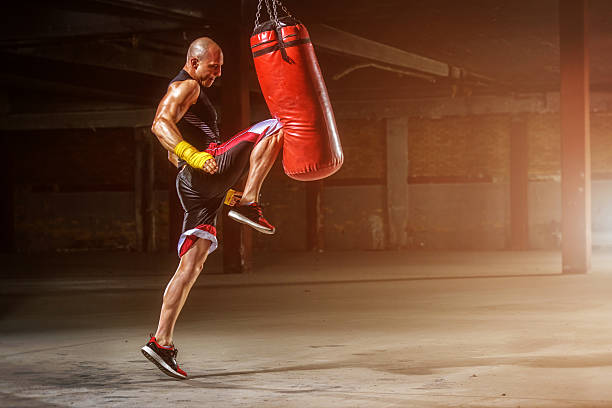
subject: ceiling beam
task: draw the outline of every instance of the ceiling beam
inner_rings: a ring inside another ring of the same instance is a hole
[[[15,40],[13,32],[19,32],[19,41],[33,40],[50,37],[59,38],[69,36],[96,35],[116,33],[133,33],[180,28],[177,22],[159,21],[154,19],[129,16],[117,16],[110,14],[99,14],[88,12],[60,10],[45,10],[44,17],[29,19],[32,23],[28,30],[16,29],[9,27],[4,30],[6,34],[0,44],[5,46]],[[443,62],[412,53],[375,41],[323,24],[313,24],[308,27],[315,46],[337,54],[347,55],[439,77],[466,78],[467,71]],[[186,24],[206,24],[206,22],[226,20],[216,7],[208,7],[210,14],[196,9],[167,4],[163,5],[146,0],[88,0],[92,3],[157,16],[183,18]],[[163,68],[164,61],[155,62],[141,55],[139,62],[129,62],[112,50],[105,49],[101,52],[110,58],[98,58],[94,63],[90,60],[86,64],[102,66],[114,68],[117,63],[121,65],[120,69],[165,76],[169,73]],[[48,52],[45,50],[31,51],[40,56],[66,61],[66,49]],[[49,26],[48,21],[54,21],[53,27]],[[138,65],[136,69],[130,68],[134,64]],[[53,18],[49,19],[48,12]],[[20,53],[29,51],[19,50]],[[117,58],[122,61],[113,61]]]
[[[63,95],[72,95],[87,98],[100,98],[118,101],[137,103],[141,103],[154,102],[154,100],[145,96],[132,94],[128,92],[119,92],[108,90],[94,88],[57,81],[29,77],[7,73],[0,72],[0,86],[9,89],[40,91]]]
[[[155,113],[155,109],[130,109],[126,110],[114,110],[79,112],[49,113],[25,114],[16,114],[0,117],[0,131],[21,131],[38,130],[61,129],[84,129],[107,128],[127,128],[149,126],[151,125]]]
[[[156,44],[146,44],[147,39],[141,39],[140,48],[137,41],[131,46],[121,46],[108,40],[99,40],[93,45],[88,42],[85,47],[79,48],[77,44],[70,45],[65,43],[57,44],[57,38],[64,36],[77,36],[141,32],[141,30],[160,30],[181,28],[176,23],[144,19],[139,17],[129,16],[102,15],[89,12],[47,10],[58,15],[52,28],[42,24],[34,24],[34,30],[15,30],[21,34],[22,47],[12,48],[10,52],[70,63],[94,66],[141,73],[166,78],[173,75],[182,62],[167,55],[168,51],[172,54],[182,54],[178,47],[154,53],[141,48],[142,46],[156,48]],[[450,64],[412,53],[323,24],[314,24],[309,27],[315,46],[333,53],[366,59],[375,62],[384,69],[403,69],[405,73],[412,72],[428,75],[430,81],[435,82],[435,77],[472,80],[486,85],[494,80],[470,72]],[[202,24],[219,19],[219,11],[209,15],[202,11],[169,4],[163,5],[146,0],[89,0],[90,3],[160,16],[172,16],[185,19],[190,24]],[[56,42],[44,47],[34,47],[26,41],[34,41],[54,36]],[[0,40],[0,46],[15,40],[9,36],[7,40]],[[209,7],[211,11],[216,7]]]
[[[174,21],[130,16],[121,16],[79,11],[51,9],[36,9],[27,11],[29,15],[16,18],[8,19],[0,28],[0,46],[4,48],[9,47],[65,42],[70,40],[75,41],[82,40],[92,37],[104,37],[185,29],[195,26]]]
[[[438,61],[412,53],[378,42],[361,37],[324,24],[315,24],[308,27],[312,42],[316,46],[336,53],[364,58],[366,59],[442,77],[447,77],[451,75],[451,68],[449,64]]]
[[[76,64],[93,66],[140,73],[166,78],[172,78],[184,63],[184,57],[170,57],[157,53],[148,52],[137,48],[127,47],[109,42],[100,41],[86,46],[78,47],[71,45],[57,45],[41,47],[24,47],[10,52],[18,55],[29,56]]]
[[[189,7],[183,7],[177,6],[174,1],[172,6],[169,5],[165,6],[161,5],[157,2],[142,0],[90,0],[91,2],[123,8],[149,14],[166,17],[193,20],[201,20],[210,19],[210,13],[205,13],[201,10],[197,10]]]
[[[559,91],[554,92],[532,93],[517,95],[476,95],[468,97],[433,97],[411,98],[370,101],[348,100],[334,101],[334,112],[337,118],[399,117],[401,116],[437,119],[448,116],[472,116],[479,115],[533,113],[542,114],[559,113],[560,99]],[[592,94],[591,112],[600,116],[607,115],[612,115],[612,92],[597,92]]]

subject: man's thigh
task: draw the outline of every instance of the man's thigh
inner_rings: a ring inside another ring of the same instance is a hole
[[[221,178],[226,179],[229,183],[229,188],[242,176],[249,166],[249,159],[252,151],[257,143],[271,135],[278,133],[282,127],[279,121],[275,119],[269,119],[257,123],[240,132],[222,144],[206,150],[215,157],[219,168],[217,175]]]

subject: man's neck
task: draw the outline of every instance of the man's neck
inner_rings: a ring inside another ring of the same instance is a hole
[[[185,65],[183,68],[184,71],[188,73],[189,76],[193,79],[197,81],[195,78],[195,72],[191,66]]]

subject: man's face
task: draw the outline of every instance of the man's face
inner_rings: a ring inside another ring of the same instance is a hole
[[[221,76],[221,68],[223,64],[223,52],[218,48],[214,48],[208,52],[202,60],[198,62],[196,70],[196,78],[200,84],[206,87],[210,87],[213,83],[215,79]]]

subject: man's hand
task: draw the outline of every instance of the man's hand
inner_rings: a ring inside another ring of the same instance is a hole
[[[213,174],[217,172],[218,168],[216,161],[210,153],[199,151],[191,145],[185,141],[180,141],[173,150],[176,156],[184,160],[192,167],[196,169],[201,170],[209,174]]]
[[[218,169],[218,167],[215,159],[211,157],[204,164],[202,168],[203,171],[211,175],[216,173]]]

